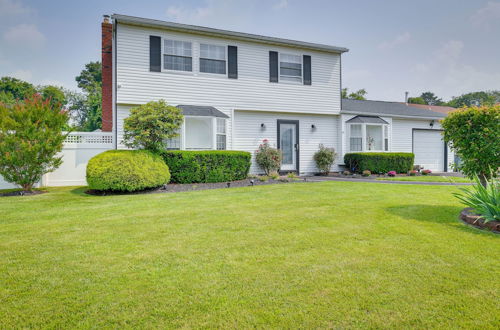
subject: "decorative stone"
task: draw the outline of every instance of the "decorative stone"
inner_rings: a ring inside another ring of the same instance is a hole
[[[500,221],[492,221],[485,223],[484,219],[480,218],[480,216],[474,213],[472,208],[466,208],[461,211],[459,218],[466,223],[471,225],[477,228],[483,229],[487,229],[499,234],[500,234]]]

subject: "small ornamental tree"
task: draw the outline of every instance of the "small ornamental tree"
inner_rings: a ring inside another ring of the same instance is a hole
[[[260,144],[258,149],[255,154],[256,162],[264,171],[266,175],[276,172],[280,169],[282,158],[282,154],[280,150],[271,147],[267,139],[264,139],[262,144]]]
[[[327,175],[330,171],[332,165],[334,164],[336,156],[335,150],[332,148],[328,148],[326,147],[322,144],[319,145],[319,150],[315,153],[313,157],[316,163],[317,167],[323,174]]]
[[[130,114],[124,121],[124,143],[129,147],[149,150],[153,152],[161,151],[164,147],[166,140],[175,137],[179,135],[179,130],[183,121],[183,115],[181,109],[167,104],[163,99],[158,101],[152,101],[148,103],[131,109]]]
[[[459,168],[467,177],[472,178],[477,174],[483,186],[487,186],[487,180],[496,175],[500,165],[500,105],[491,106],[464,108],[448,115],[442,122],[442,126],[444,129],[444,140],[449,143],[460,158],[461,162]]]
[[[31,191],[34,184],[38,182],[43,175],[58,168],[62,162],[61,157],[55,155],[62,150],[63,144],[67,134],[62,131],[67,126],[68,116],[67,112],[62,110],[60,104],[52,104],[50,99],[44,100],[38,94],[26,99],[22,102],[10,106],[0,103],[0,173],[6,181],[19,185],[26,191]]]

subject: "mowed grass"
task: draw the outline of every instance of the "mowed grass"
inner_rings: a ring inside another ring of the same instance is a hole
[[[424,176],[407,176],[389,177],[385,177],[377,178],[377,180],[390,181],[407,181],[428,182],[438,182],[461,183],[469,183],[473,182],[469,179],[464,177],[438,176]]]
[[[51,188],[49,193],[37,196],[0,198],[0,328],[149,328],[153,327],[222,328],[278,327],[283,328],[498,328],[500,324],[500,236],[468,227],[456,219],[462,207],[452,195],[459,188],[451,186],[384,185],[375,183],[322,182],[226,189],[179,193],[98,197],[82,194],[83,188]]]

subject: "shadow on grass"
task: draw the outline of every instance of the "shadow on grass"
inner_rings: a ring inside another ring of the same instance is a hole
[[[457,206],[452,206],[442,205],[444,206],[419,204],[417,205],[406,205],[394,207],[390,207],[386,209],[389,213],[408,220],[412,220],[435,223],[449,226],[469,233],[480,234],[493,234],[485,230],[481,230],[466,224],[459,219],[459,215],[463,207]]]
[[[78,187],[74,189],[70,190],[71,193],[82,197],[92,197],[92,196],[84,192],[88,190],[88,187],[84,186],[81,187]]]

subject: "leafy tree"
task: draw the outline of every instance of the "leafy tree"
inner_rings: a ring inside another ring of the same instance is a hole
[[[68,114],[62,110],[60,105],[55,105],[47,100],[43,100],[39,94],[35,94],[24,100],[13,105],[0,104],[0,173],[6,181],[19,185],[26,191],[30,191],[35,183],[39,181],[44,174],[55,170],[62,162],[61,158],[55,155],[62,150],[64,140],[67,134],[63,134],[63,128],[67,126]]]
[[[409,98],[408,99],[408,103],[413,104],[427,104],[423,98],[421,97],[411,97]]]
[[[457,97],[453,97],[451,101],[450,100],[447,105],[458,108],[462,107],[481,106],[486,106],[495,104],[500,102],[500,91],[482,91],[478,92],[475,92],[463,94]]]
[[[96,84],[102,87],[102,80],[101,63],[98,61],[94,62],[90,62],[85,65],[85,69],[81,71],[79,75],[74,79],[78,82],[78,87],[87,92],[94,91]]]
[[[148,103],[131,109],[130,114],[124,121],[124,141],[127,146],[133,148],[139,148],[157,152],[163,149],[165,141],[178,135],[178,131],[183,121],[183,115],[181,109],[167,104],[164,99],[159,101],[152,101]]]
[[[31,84],[16,78],[8,77],[2,77],[0,80],[0,94],[3,94],[0,98],[5,104],[7,100],[10,105],[16,101],[14,100],[22,100],[31,96],[37,92],[36,88]]]
[[[496,172],[500,166],[500,105],[490,106],[465,108],[451,113],[441,122],[444,129],[444,140],[452,145],[452,147],[461,159],[462,162],[459,169],[470,178],[478,175],[483,185],[486,186],[487,180],[496,175]]]
[[[429,91],[430,92],[425,92],[420,95],[420,99],[421,97],[423,99],[425,103],[423,104],[432,105],[444,105],[444,103],[441,98],[439,98],[433,93]]]
[[[62,88],[54,86],[48,85],[46,86],[40,87],[39,92],[44,100],[50,100],[51,105],[55,106],[58,105],[63,105],[63,106],[67,104],[66,96]]]
[[[361,89],[357,91],[349,93],[348,92],[348,88],[343,88],[341,92],[341,94],[342,98],[347,99],[362,100],[366,100],[365,96],[367,93],[368,92],[364,89]]]

